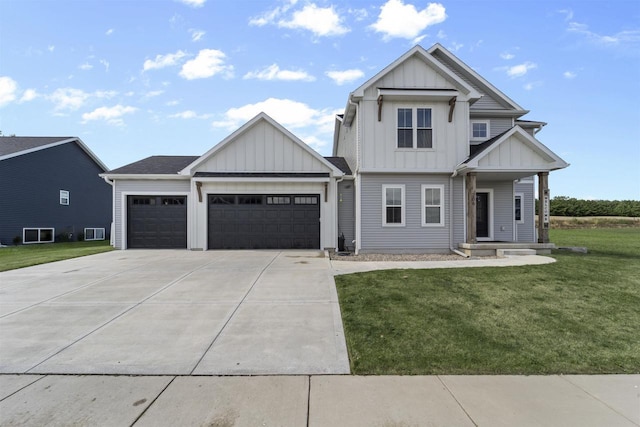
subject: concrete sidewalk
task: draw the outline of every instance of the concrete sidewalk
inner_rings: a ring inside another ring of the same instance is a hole
[[[0,375],[0,425],[163,426],[272,426],[470,426],[640,426],[640,375],[548,376],[288,376],[154,376]]]

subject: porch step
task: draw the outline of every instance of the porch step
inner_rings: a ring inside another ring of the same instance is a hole
[[[496,249],[496,253],[497,257],[519,256],[532,255],[536,255],[537,253],[538,252],[534,249]]]

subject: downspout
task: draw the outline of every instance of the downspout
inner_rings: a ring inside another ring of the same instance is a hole
[[[358,103],[352,102],[352,94],[349,94],[348,103],[354,107],[356,111],[356,165],[354,173],[355,197],[355,242],[354,247],[355,255],[358,255],[360,247],[361,235],[361,221],[360,184],[360,176],[359,172],[360,166],[360,144],[361,146],[360,137],[359,114]]]
[[[454,227],[453,216],[453,202],[454,182],[454,178],[457,176],[458,170],[456,167],[456,169],[449,179],[450,186],[449,187],[449,224],[450,222],[449,231],[449,248],[452,252],[461,256],[465,258],[469,258],[469,255],[465,254],[464,252],[460,251],[454,247],[453,238]]]
[[[112,187],[112,218],[110,230],[110,245],[115,248],[115,222],[114,224],[115,218],[115,180],[110,180],[107,176],[103,176],[104,181]]]

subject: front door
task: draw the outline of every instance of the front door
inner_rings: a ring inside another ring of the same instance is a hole
[[[480,239],[486,239],[490,238],[490,198],[488,192],[476,192],[476,237]]]

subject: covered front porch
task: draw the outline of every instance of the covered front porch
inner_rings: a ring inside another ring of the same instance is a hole
[[[465,176],[465,241],[458,245],[460,250],[470,256],[497,256],[547,254],[555,247],[549,240],[549,207],[550,203],[549,176],[551,171],[568,167],[567,163],[519,126],[516,126],[510,130],[473,148],[470,157],[456,168],[456,174]],[[537,191],[538,207],[535,213],[535,179],[537,179]]]

